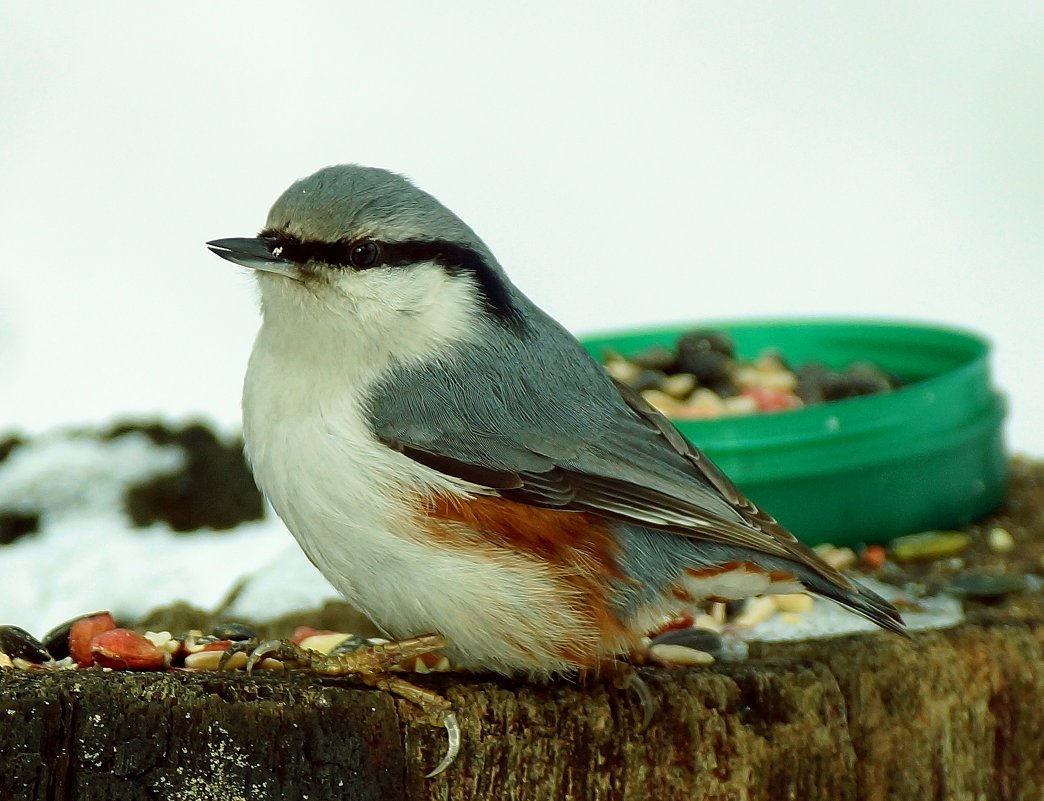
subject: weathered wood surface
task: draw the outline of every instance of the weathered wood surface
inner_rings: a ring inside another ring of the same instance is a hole
[[[600,683],[583,687],[564,681],[545,686],[477,677],[447,675],[418,678],[451,698],[464,731],[463,751],[447,773],[430,780],[423,776],[443,755],[444,733],[413,720],[408,707],[349,681],[294,675],[0,671],[0,801],[322,799],[555,801],[559,799],[729,801],[1041,801],[1044,797],[1044,594],[1023,592],[991,605],[971,604],[967,623],[949,631],[915,634],[909,641],[883,633],[808,643],[753,646],[750,661],[684,671],[642,671],[660,706],[654,722],[644,731],[635,694]],[[1009,501],[990,519],[972,527],[975,542],[961,558],[961,566],[1025,575],[1044,569],[1044,464],[1015,460]],[[212,625],[214,618],[180,605],[138,625],[179,631]],[[359,631],[360,621],[329,605],[299,621],[343,631]],[[908,570],[907,579],[944,587],[955,568],[945,559]],[[996,524],[1014,533],[1019,546],[1013,553],[997,553],[987,547],[985,533]],[[285,636],[296,623],[285,619],[263,634]]]
[[[914,635],[911,641],[880,633],[825,642],[758,647],[749,662],[673,672],[642,671],[661,708],[654,722],[642,732],[638,702],[633,693],[600,683],[582,688],[563,681],[549,686],[451,676],[421,677],[452,699],[463,727],[465,745],[456,763],[441,777],[424,779],[444,748],[444,733],[412,720],[409,711],[378,691],[358,688],[349,681],[278,675],[0,671],[0,799],[106,799],[454,799],[627,799],[814,800],[1044,799],[1044,601],[1027,594],[1001,608],[978,607],[971,622],[949,631]]]

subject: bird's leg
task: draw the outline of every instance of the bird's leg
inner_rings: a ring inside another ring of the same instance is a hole
[[[278,659],[288,667],[296,667],[329,676],[354,676],[366,684],[398,696],[420,708],[423,722],[444,727],[447,733],[448,745],[446,754],[428,777],[433,777],[447,768],[459,754],[461,738],[460,728],[449,702],[433,691],[420,687],[392,674],[402,663],[426,653],[446,647],[449,643],[441,634],[427,634],[394,642],[364,644],[352,651],[338,651],[328,654],[310,650],[288,640],[270,640],[257,645],[250,654],[245,668],[249,671],[266,658]]]

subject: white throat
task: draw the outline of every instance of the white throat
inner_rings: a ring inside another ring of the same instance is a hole
[[[476,333],[480,306],[474,284],[465,278],[448,276],[439,266],[430,263],[403,268],[391,268],[357,272],[345,271],[329,281],[317,278],[300,282],[258,272],[263,321],[253,353],[282,352],[296,364],[310,367],[301,376],[314,380],[313,368],[338,370],[335,389],[338,393],[354,387],[362,389],[398,363],[421,363],[449,353]]]

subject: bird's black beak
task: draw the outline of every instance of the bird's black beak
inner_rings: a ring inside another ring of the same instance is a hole
[[[274,237],[257,237],[255,238],[228,238],[209,241],[205,244],[215,254],[236,264],[257,270],[276,274],[295,279],[299,277],[297,266],[294,262],[281,256],[278,240]]]

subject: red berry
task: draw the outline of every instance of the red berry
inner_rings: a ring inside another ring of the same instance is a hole
[[[70,628],[68,639],[70,655],[79,667],[89,667],[94,661],[91,651],[91,643],[96,635],[116,628],[112,615],[108,611],[93,616],[75,621]]]
[[[203,644],[199,651],[219,651],[223,652],[232,646],[232,640],[218,640]]]
[[[800,407],[802,403],[799,397],[791,392],[784,390],[761,387],[751,387],[744,390],[743,394],[754,399],[760,412],[768,412],[788,410]]]
[[[310,637],[318,635],[332,634],[337,633],[331,630],[318,629],[307,626],[297,626],[290,639],[294,644],[299,644],[304,640]]]
[[[883,566],[887,558],[887,553],[884,547],[880,545],[869,545],[861,552],[861,560],[864,566],[869,569],[875,570]]]
[[[158,670],[166,665],[165,654],[143,635],[130,629],[114,629],[97,634],[92,641],[91,650],[95,664],[116,669],[133,670]]]

